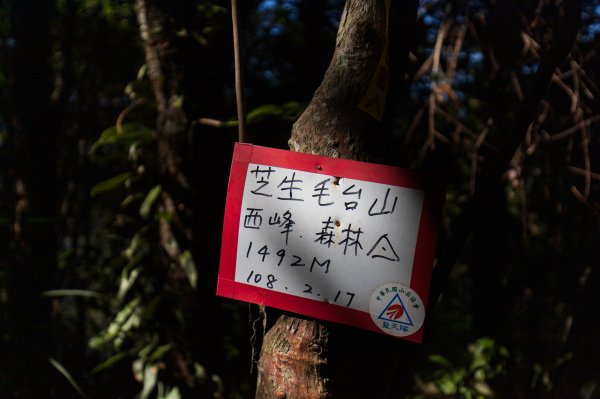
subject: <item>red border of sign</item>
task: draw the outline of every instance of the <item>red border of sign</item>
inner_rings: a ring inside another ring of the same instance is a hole
[[[243,191],[249,162],[254,163],[335,176],[424,190],[424,199],[416,244],[410,288],[417,292],[421,298],[426,309],[435,253],[438,226],[446,190],[439,180],[425,174],[396,167],[326,157],[244,144],[235,143],[225,210],[220,265],[217,289],[217,295],[273,307],[324,320],[355,326],[387,335],[374,324],[369,313],[357,310],[282,293],[234,281],[239,227]],[[420,328],[415,334],[401,338],[415,342],[421,343],[424,328]]]

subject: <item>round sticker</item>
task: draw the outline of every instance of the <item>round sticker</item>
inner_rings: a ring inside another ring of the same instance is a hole
[[[390,335],[401,337],[412,335],[420,329],[424,321],[425,315],[425,311],[423,303],[419,295],[412,289],[404,285],[397,283],[388,283],[377,288],[371,295],[369,303],[369,310],[372,319],[379,329]]]

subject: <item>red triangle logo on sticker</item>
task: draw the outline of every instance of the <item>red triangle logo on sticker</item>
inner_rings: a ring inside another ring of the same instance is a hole
[[[413,322],[402,301],[399,294],[396,294],[388,304],[383,310],[379,316],[378,319],[386,321],[408,325],[413,326]]]

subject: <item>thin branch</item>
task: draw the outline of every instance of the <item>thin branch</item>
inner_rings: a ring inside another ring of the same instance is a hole
[[[245,104],[243,85],[243,73],[241,63],[241,55],[239,35],[239,28],[238,5],[237,0],[231,0],[233,35],[234,56],[235,72],[235,82],[236,98],[238,121],[239,142],[242,143],[246,142],[247,134],[247,128]]]
[[[516,74],[515,71],[511,71],[511,80],[513,84],[515,92],[519,100],[522,101],[523,99],[523,92],[521,86],[519,82]]]
[[[414,80],[418,80],[430,70],[433,63],[433,52],[423,63],[419,68],[419,69],[413,78]]]
[[[116,120],[115,125],[117,132],[120,133],[122,132],[122,127],[125,117],[134,109],[140,105],[144,104],[146,99],[142,98],[135,101],[126,107],[118,116]]]
[[[432,76],[431,91],[428,102],[428,137],[425,148],[431,150],[435,149],[435,140],[436,136],[435,121],[435,111],[437,107],[437,99],[438,91],[437,80],[440,67],[441,51],[445,37],[452,24],[452,20],[447,20],[439,29],[432,55],[432,61],[431,74]]]
[[[590,125],[600,120],[600,115],[596,115],[581,121],[575,125],[559,133],[554,134],[550,135],[547,131],[543,131],[544,135],[544,139],[548,141],[555,141],[563,139],[568,137],[572,135],[578,131],[582,129],[588,128]]]
[[[441,133],[440,132],[436,130],[434,133],[436,138],[443,143],[447,145],[451,144],[450,143],[450,140]]]
[[[420,108],[415,115],[405,134],[404,141],[404,146],[407,146],[410,141],[415,130],[419,123],[422,119],[424,112],[424,108]]]
[[[582,154],[584,162],[584,167],[586,172],[584,176],[585,176],[585,180],[584,191],[583,195],[586,200],[589,198],[591,181],[591,164],[589,152],[589,145],[588,128],[583,128],[579,131],[581,131],[582,140],[581,144],[582,150]]]
[[[434,150],[435,148],[435,111],[437,107],[436,104],[436,92],[437,90],[435,82],[432,82],[432,91],[430,94],[428,102],[428,137],[425,144],[425,149],[429,149]]]
[[[453,81],[458,62],[460,52],[462,48],[466,34],[467,29],[465,25],[462,25],[459,29],[459,34],[455,41],[452,54],[449,58],[448,63],[447,79],[450,81]]]
[[[558,76],[558,74],[554,74],[552,78],[552,82],[557,83],[560,88],[570,97],[571,101],[571,108],[569,112],[574,113],[578,106],[578,97],[573,90],[564,83]]]
[[[576,66],[581,78],[584,82],[591,92],[591,99],[596,99],[594,98],[600,97],[600,90],[594,81],[589,77],[584,69],[576,61],[572,59],[571,61],[572,65]]]
[[[525,32],[521,32],[521,38],[524,44],[524,49],[523,47],[522,55],[525,56],[530,52],[535,58],[539,58],[539,52],[541,48],[537,41]]]
[[[413,80],[417,80],[421,78],[423,76],[430,70],[433,60],[433,54],[426,59],[416,73],[413,78]]]
[[[472,138],[476,140],[479,136],[479,134],[470,129],[457,119],[440,108],[439,107],[436,109],[436,113],[443,117],[462,131]],[[486,141],[482,142],[482,146],[494,151],[498,151],[498,147]]]
[[[592,172],[588,170],[572,166],[568,166],[568,171],[574,174],[576,174],[584,177],[589,175],[590,179],[600,181],[600,173]]]
[[[215,127],[222,127],[224,122],[216,119],[210,118],[200,118],[196,120],[197,124],[210,126]]]
[[[431,71],[433,75],[437,74],[439,71],[440,62],[442,45],[444,41],[446,35],[452,25],[452,21],[448,20],[442,25],[438,31],[438,33],[433,51],[433,56],[432,69]]]
[[[535,151],[542,140],[541,135],[538,133],[534,135],[532,134],[533,138],[533,142],[530,142],[527,147],[525,151],[526,155],[532,155]],[[532,123],[530,131],[533,131],[534,126]]]

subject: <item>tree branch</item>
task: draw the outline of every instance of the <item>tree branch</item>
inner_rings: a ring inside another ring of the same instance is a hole
[[[442,292],[454,263],[458,258],[476,223],[481,217],[483,211],[495,187],[501,179],[516,151],[519,147],[528,130],[529,126],[535,118],[540,104],[543,99],[547,88],[557,68],[566,58],[575,40],[579,27],[582,4],[582,0],[577,0],[564,6],[565,13],[559,26],[555,28],[551,46],[546,56],[542,61],[525,95],[522,103],[506,134],[506,140],[481,179],[481,183],[471,199],[467,208],[458,222],[452,237],[443,250],[438,260],[434,271],[430,293],[430,306],[428,313],[429,317]]]

